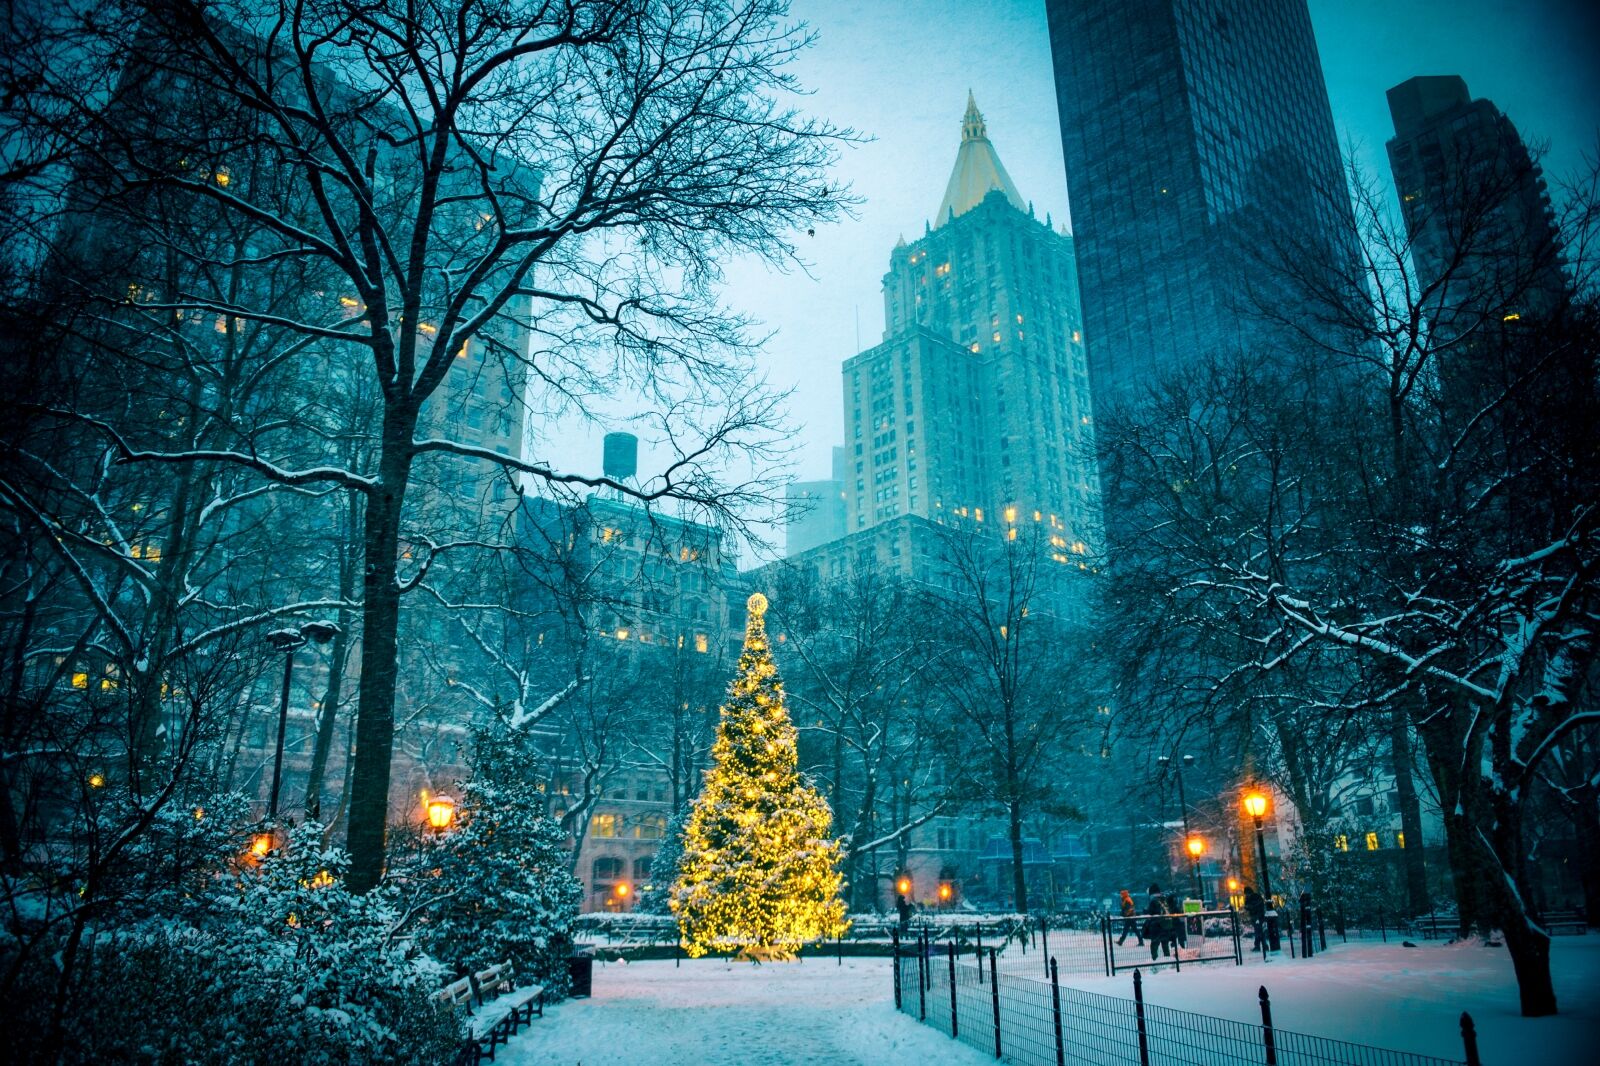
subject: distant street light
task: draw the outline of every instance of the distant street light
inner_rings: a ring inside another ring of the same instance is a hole
[[[1174,767],[1175,771],[1180,803],[1180,812],[1184,835],[1187,840],[1191,835],[1183,779],[1183,769],[1192,767],[1195,760],[1192,755],[1184,755],[1179,763]],[[1196,897],[1203,898],[1199,880],[1197,858],[1194,870],[1194,882]],[[1157,760],[1158,764],[1164,768],[1172,761],[1168,756],[1160,756]]]
[[[1267,865],[1267,857],[1264,834],[1263,818],[1268,808],[1267,796],[1258,791],[1253,791],[1244,797],[1243,803],[1246,811],[1253,817],[1256,836],[1262,893],[1265,900],[1271,901],[1270,880]]]
[[[296,629],[280,629],[267,633],[265,639],[273,648],[286,654],[275,752],[267,817],[274,820],[277,816],[280,791],[282,763],[286,737],[287,718],[290,696],[294,652],[310,641],[327,643],[340,633],[340,627],[330,622],[309,622]]]

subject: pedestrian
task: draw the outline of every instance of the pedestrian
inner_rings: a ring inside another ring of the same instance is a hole
[[[1170,929],[1175,942],[1173,946],[1174,954],[1178,947],[1187,947],[1187,921],[1182,907],[1175,892],[1167,896],[1170,911],[1173,916],[1170,925]]]
[[[1255,939],[1253,951],[1262,951],[1265,939],[1265,919],[1266,907],[1265,900],[1253,886],[1246,886],[1243,893],[1245,910],[1251,921]]]
[[[1120,893],[1120,906],[1123,919],[1122,933],[1117,942],[1118,947],[1123,944],[1127,936],[1131,932],[1137,937],[1137,946],[1143,946],[1144,939],[1138,918],[1138,908],[1128,889],[1122,889]]]
[[[1170,932],[1168,926],[1170,911],[1166,898],[1162,894],[1158,884],[1152,883],[1149,888],[1149,896],[1146,911],[1148,917],[1145,924],[1144,935],[1149,942],[1152,962],[1156,960],[1159,949],[1160,954],[1170,956]]]

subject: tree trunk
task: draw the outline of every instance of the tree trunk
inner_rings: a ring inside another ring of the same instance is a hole
[[[1537,1017],[1557,1014],[1557,1004],[1550,966],[1550,941],[1547,933],[1530,925],[1524,913],[1518,921],[1508,917],[1502,931],[1512,960],[1518,988],[1521,1012],[1524,1017]]]
[[[1410,733],[1410,721],[1405,700],[1397,700],[1390,714],[1392,768],[1400,808],[1404,846],[1401,853],[1410,915],[1424,914],[1431,910],[1427,880],[1420,807],[1412,772],[1414,762]]]
[[[1013,799],[1008,805],[1009,828],[1011,848],[1013,859],[1013,889],[1016,913],[1028,914],[1022,828],[1023,820],[1021,801]]]
[[[400,525],[411,460],[410,450],[414,421],[391,409],[386,418],[378,484],[368,492],[365,514],[361,674],[349,802],[348,846],[351,858],[348,883],[351,890],[362,894],[376,886],[383,875],[394,728],[397,640],[400,592],[397,573]]]
[[[350,612],[341,608],[338,614],[339,633],[334,637],[331,653],[327,686],[321,706],[311,765],[306,786],[303,807],[307,819],[320,821],[323,780],[337,724],[337,713],[342,694],[344,672],[348,657],[350,640]],[[342,586],[341,597],[349,599],[346,591]]]

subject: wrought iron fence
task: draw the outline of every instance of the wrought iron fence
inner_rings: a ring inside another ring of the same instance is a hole
[[[1462,1014],[1464,1061],[1403,1052],[1282,1030],[1272,1024],[1270,1000],[1264,987],[1259,992],[1261,1024],[1239,1022],[1144,1003],[1140,970],[1133,973],[1133,1000],[1062,988],[1055,965],[1046,981],[1000,969],[993,949],[985,956],[959,955],[953,942],[939,948],[920,938],[896,950],[894,970],[895,1007],[920,1021],[998,1059],[1029,1066],[1064,1066],[1068,1062],[1100,1066],[1359,1066],[1480,1066],[1471,1018]]]

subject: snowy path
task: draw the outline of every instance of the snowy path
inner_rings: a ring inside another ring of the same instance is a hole
[[[593,999],[567,1001],[552,1008],[501,1051],[496,1061],[511,1066],[602,1066],[620,1061],[713,1066],[757,1066],[874,1064],[939,1062],[941,1066],[969,1066],[994,1061],[893,1010],[891,973],[887,959],[856,958],[839,965],[828,959],[759,966],[712,960],[685,961],[677,970],[670,961],[596,965]]]

